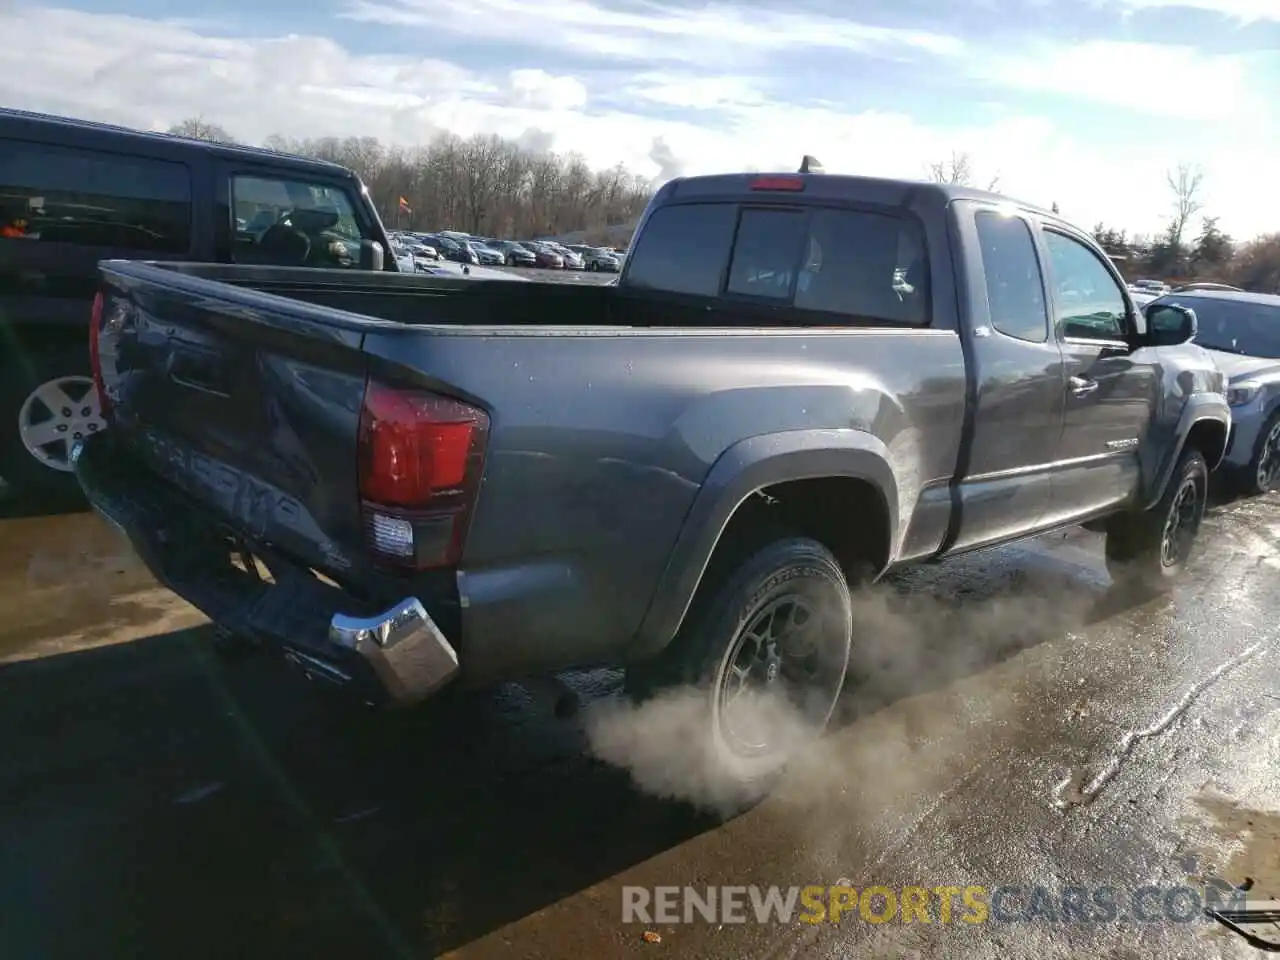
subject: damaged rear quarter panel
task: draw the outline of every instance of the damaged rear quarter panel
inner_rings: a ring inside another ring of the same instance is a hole
[[[680,530],[712,465],[733,445],[751,437],[799,431],[865,431],[886,451],[898,485],[899,536],[922,487],[954,471],[963,405],[963,362],[955,333],[921,330],[811,330],[542,328],[490,329],[482,337],[436,327],[428,338],[419,332],[371,331],[364,344],[372,365],[396,377],[476,402],[490,411],[491,427],[484,476],[459,575],[463,623],[460,654],[473,679],[565,666],[617,661],[638,630],[664,578]]]

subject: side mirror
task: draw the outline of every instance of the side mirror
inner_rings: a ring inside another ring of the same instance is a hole
[[[1176,304],[1163,303],[1148,305],[1142,308],[1148,327],[1148,341],[1153,346],[1173,346],[1187,343],[1194,339],[1198,332],[1198,321],[1194,310]]]
[[[383,270],[384,264],[384,253],[382,245],[378,242],[373,240],[362,240],[360,244],[359,257],[359,266],[360,270],[377,271]]]

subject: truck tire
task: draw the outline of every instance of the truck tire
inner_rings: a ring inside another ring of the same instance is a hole
[[[718,805],[742,809],[765,796],[790,759],[825,730],[843,686],[851,650],[852,624],[850,588],[839,564],[823,544],[808,538],[788,537],[768,543],[736,564],[724,565],[709,583],[705,578],[679,634],[656,661],[630,667],[625,684],[632,697],[642,701],[670,692],[674,695],[692,694],[695,707],[691,737],[697,737],[708,778],[717,785]]]
[[[64,344],[36,350],[15,351],[0,368],[0,475],[20,498],[62,503],[80,499],[82,495],[69,461],[73,440],[105,429],[90,371],[87,344]]]
[[[1257,446],[1249,465],[1238,473],[1238,486],[1240,493],[1252,496],[1273,492],[1280,489],[1280,411],[1276,411],[1266,422],[1260,432]]]
[[[1161,592],[1170,589],[1183,570],[1192,551],[1206,507],[1209,472],[1202,452],[1188,445],[1183,451],[1159,503],[1148,511],[1125,513],[1112,518],[1107,527],[1105,552],[1108,570],[1116,583]]]

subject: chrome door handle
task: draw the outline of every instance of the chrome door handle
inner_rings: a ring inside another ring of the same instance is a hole
[[[1087,395],[1095,391],[1098,387],[1098,382],[1093,380],[1088,380],[1080,377],[1072,376],[1069,380],[1071,391],[1074,395],[1079,396]]]

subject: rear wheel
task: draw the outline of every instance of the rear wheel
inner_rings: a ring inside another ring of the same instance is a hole
[[[106,429],[89,366],[87,346],[62,345],[35,351],[15,351],[0,372],[0,475],[19,495],[63,500],[81,495],[72,467],[70,455],[74,442]]]
[[[1207,504],[1208,469],[1201,451],[1189,446],[1182,453],[1159,504],[1149,511],[1118,515],[1108,522],[1106,538],[1106,557],[1108,569],[1114,581],[1157,591],[1168,590],[1182,572],[1192,552]]]
[[[719,798],[732,797],[731,806],[747,806],[763,797],[789,761],[825,730],[842,689],[850,655],[852,630],[850,589],[838,562],[820,542],[792,536],[764,546],[710,583],[704,583],[679,634],[658,661],[630,668],[626,682],[633,697],[643,700],[677,689],[693,695],[696,727],[691,731]]]

